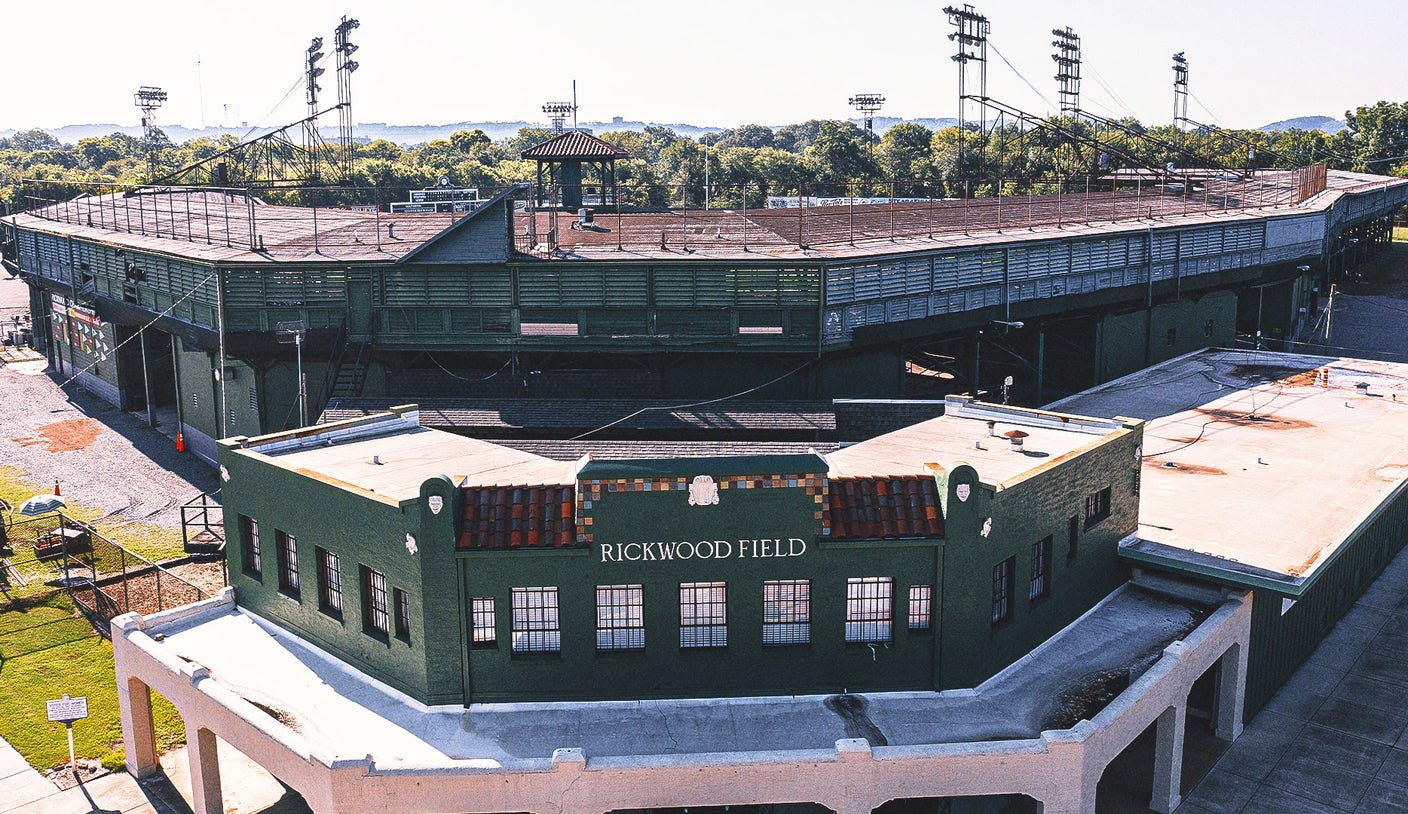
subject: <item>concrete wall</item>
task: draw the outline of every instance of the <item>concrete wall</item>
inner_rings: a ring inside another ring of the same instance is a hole
[[[1236,339],[1238,295],[1234,292],[1222,291],[1155,305],[1151,313],[1143,310],[1107,315],[1100,320],[1096,353],[1098,380],[1107,381],[1194,350],[1209,347],[1231,347]],[[1148,356],[1146,360],[1146,329]]]
[[[143,701],[149,686],[173,702],[190,730],[216,734],[299,792],[315,812],[413,814],[451,810],[486,812],[521,811],[537,814],[597,814],[615,809],[815,802],[842,814],[861,814],[896,798],[1026,794],[1043,804],[1045,814],[1094,814],[1096,785],[1107,765],[1153,722],[1160,722],[1160,745],[1156,755],[1155,808],[1167,812],[1177,805],[1183,709],[1194,681],[1221,659],[1224,682],[1218,734],[1230,740],[1240,731],[1240,693],[1252,609],[1249,596],[1232,597],[1181,642],[1172,643],[1148,671],[1091,720],[1032,739],[893,747],[875,746],[862,739],[837,740],[834,749],[595,758],[579,749],[557,749],[551,759],[536,757],[503,762],[449,759],[429,765],[367,759],[337,760],[321,745],[287,728],[211,678],[203,666],[172,658],[147,633],[181,618],[229,611],[232,595],[145,619],[132,613],[114,620],[114,651],[129,769],[138,775],[155,769],[149,712],[144,716]],[[192,765],[209,765],[212,771],[195,773],[195,814],[215,814],[220,805],[218,770],[208,740],[196,742]]]

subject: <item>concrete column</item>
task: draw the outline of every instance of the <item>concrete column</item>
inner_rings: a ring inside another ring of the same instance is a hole
[[[204,728],[192,728],[188,721],[186,726],[187,754],[191,779],[193,807],[194,814],[223,814],[224,809],[217,755],[217,739],[213,732]]]
[[[1171,814],[1181,801],[1181,773],[1186,717],[1186,700],[1165,710],[1157,720],[1153,776],[1153,792],[1150,808],[1161,814]]]
[[[119,680],[117,686],[121,729],[124,743],[126,769],[134,776],[139,778],[151,775],[160,770],[156,748],[150,689],[145,683],[135,678],[129,678],[125,681]]]
[[[1248,664],[1248,648],[1241,643],[1232,645],[1220,660],[1220,679],[1218,689],[1218,706],[1215,733],[1218,738],[1227,741],[1235,740],[1242,733],[1245,696],[1245,686]]]

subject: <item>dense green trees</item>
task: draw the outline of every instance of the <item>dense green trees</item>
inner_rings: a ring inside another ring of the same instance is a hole
[[[1053,118],[1045,128],[1007,122],[988,130],[946,128],[935,132],[913,122],[895,125],[867,145],[867,133],[850,121],[814,120],[773,129],[752,123],[691,139],[662,126],[600,134],[632,155],[617,164],[617,178],[627,189],[622,198],[632,204],[654,206],[703,205],[706,156],[711,204],[760,206],[768,195],[797,194],[799,187],[815,195],[875,194],[936,195],[990,194],[998,182],[1046,189],[1059,177],[1080,177],[1129,166],[1292,167],[1323,161],[1336,168],[1408,176],[1408,103],[1380,102],[1347,112],[1347,129],[1332,136],[1316,131],[1289,130],[1284,132],[1179,130],[1169,126],[1146,127],[1132,118],[1109,124]],[[513,137],[496,142],[477,128],[406,149],[382,140],[356,146],[355,184],[382,187],[389,199],[404,198],[403,190],[433,185],[440,178],[490,191],[521,181],[534,181],[535,163],[519,158],[523,150],[552,136],[551,130],[526,127]],[[143,141],[118,133],[65,145],[43,130],[25,130],[0,140],[0,199],[15,203],[21,178],[75,183],[122,184],[141,182],[148,171]],[[186,166],[236,145],[232,136],[159,146],[158,164],[168,170]]]

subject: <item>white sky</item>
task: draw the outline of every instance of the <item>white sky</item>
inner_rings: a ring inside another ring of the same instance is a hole
[[[956,116],[957,72],[942,0],[707,0],[688,4],[663,0],[228,0],[141,0],[133,4],[100,0],[46,1],[8,5],[0,50],[7,70],[0,110],[0,129],[91,123],[139,124],[131,96],[139,85],[158,85],[170,94],[157,123],[187,125],[280,125],[303,118],[302,58],[312,36],[320,35],[331,53],[332,30],[344,13],[362,21],[352,38],[361,67],[352,77],[355,120],[407,124],[502,120],[544,121],[542,103],[570,99],[572,79],[577,79],[581,121],[637,120],[728,126],[749,122],[769,124],[854,116],[846,101],[855,92],[881,92],[888,99],[880,115],[914,118]],[[1334,5],[1320,0],[980,0],[975,7],[992,21],[991,43],[1054,104],[1056,97],[1051,28],[1070,26],[1082,37],[1084,63],[1083,108],[1105,115],[1134,115],[1147,124],[1167,123],[1172,116],[1171,53],[1185,50],[1190,62],[1191,119],[1243,128],[1300,115],[1343,116],[1346,108],[1408,97],[1402,71],[1402,36],[1408,17],[1406,0],[1358,0]],[[989,95],[1034,113],[1046,113],[1049,107],[990,52]],[[336,101],[331,59],[321,93],[325,107]]]

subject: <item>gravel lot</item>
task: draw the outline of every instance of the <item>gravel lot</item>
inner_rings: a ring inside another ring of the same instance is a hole
[[[137,415],[124,413],[72,385],[61,388],[57,379],[44,370],[43,362],[0,363],[0,465],[17,467],[26,479],[45,486],[59,480],[65,498],[100,509],[117,519],[149,522],[172,528],[180,528],[180,504],[199,494],[217,489],[217,479],[212,469],[191,454],[176,454],[172,440],[148,427]],[[19,279],[0,274],[0,318],[27,308],[27,289]]]

